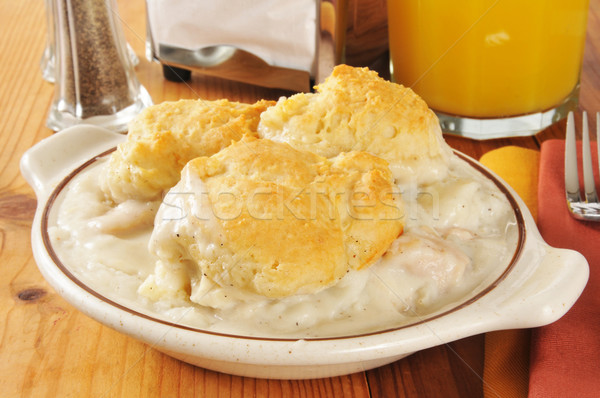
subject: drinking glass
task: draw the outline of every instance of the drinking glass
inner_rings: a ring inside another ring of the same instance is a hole
[[[478,139],[531,135],[559,120],[578,105],[579,81],[584,49],[589,0],[420,0],[388,0],[388,15],[391,74],[393,80],[411,88],[424,99],[437,114],[444,131]]]

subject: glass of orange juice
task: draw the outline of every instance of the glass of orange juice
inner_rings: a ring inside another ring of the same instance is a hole
[[[444,131],[479,139],[526,135],[531,135],[559,120],[578,105],[579,80],[583,56],[589,0],[388,0],[388,16],[391,72],[393,80],[411,88],[422,97],[438,115]]]

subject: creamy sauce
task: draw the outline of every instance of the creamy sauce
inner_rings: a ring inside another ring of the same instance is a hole
[[[154,255],[184,221],[176,211],[184,207],[177,205],[157,213],[160,203],[131,201],[115,206],[106,200],[97,182],[105,161],[100,161],[84,170],[69,183],[55,205],[50,222],[49,233],[58,256],[77,278],[104,296],[140,312],[173,322],[203,329],[233,334],[280,337],[314,337],[350,335],[397,327],[419,321],[464,301],[483,289],[503,272],[513,255],[518,236],[514,214],[507,200],[494,184],[459,158],[452,158],[448,179],[429,185],[404,184],[400,187],[406,207],[405,233],[397,239],[379,261],[367,269],[350,272],[335,285],[310,295],[297,295],[279,299],[269,299],[255,294],[219,286],[206,278],[189,279],[183,269],[177,270]],[[154,232],[160,238],[150,243],[154,224],[169,217],[170,225]],[[203,211],[201,201],[188,204],[199,213]]]

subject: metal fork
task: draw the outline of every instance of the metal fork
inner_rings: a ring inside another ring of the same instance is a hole
[[[582,124],[582,156],[584,197],[582,198],[580,191],[580,183],[579,178],[574,119],[573,113],[569,112],[567,120],[567,126],[565,148],[565,184],[567,205],[571,215],[575,218],[580,220],[595,221],[600,221],[600,203],[595,187],[591,154],[589,132],[587,113],[584,110]],[[597,135],[600,133],[600,112],[596,114],[596,129]],[[597,152],[600,156],[600,140],[597,136]]]

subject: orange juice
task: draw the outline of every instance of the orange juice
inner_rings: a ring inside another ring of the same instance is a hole
[[[395,81],[413,88],[434,110],[454,115],[479,118],[512,116],[548,110],[561,103],[575,88],[579,81],[586,31],[588,0],[388,0],[389,35],[392,75]]]

